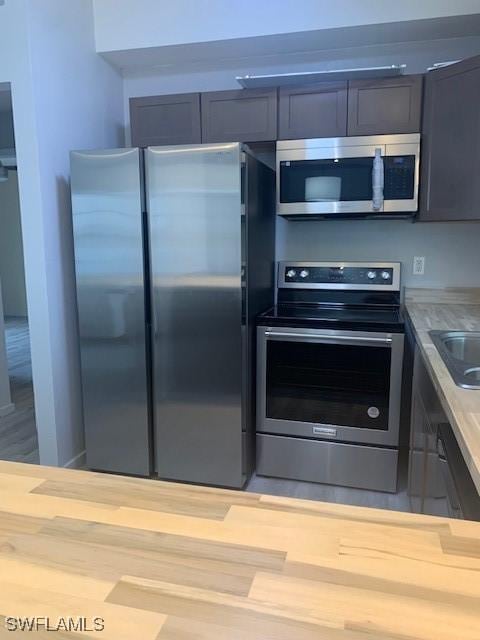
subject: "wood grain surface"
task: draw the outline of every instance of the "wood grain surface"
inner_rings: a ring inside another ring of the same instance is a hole
[[[421,289],[406,289],[405,295],[407,312],[413,326],[415,337],[431,379],[447,417],[451,425],[464,458],[477,489],[480,494],[480,390],[463,389],[456,385],[429,334],[429,330],[470,331],[480,331],[480,289],[452,289],[441,290],[425,290],[423,302]]]
[[[472,640],[480,639],[480,523],[216,489],[0,461],[0,638],[17,637],[4,627],[9,616],[75,617],[104,618],[104,631],[19,633],[34,638],[81,638],[161,640]]]

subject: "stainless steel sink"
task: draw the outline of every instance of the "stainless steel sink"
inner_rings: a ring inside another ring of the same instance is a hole
[[[455,331],[430,331],[429,334],[438,350],[448,369],[453,379],[458,386],[469,389],[480,389],[480,332],[473,331],[469,332]]]

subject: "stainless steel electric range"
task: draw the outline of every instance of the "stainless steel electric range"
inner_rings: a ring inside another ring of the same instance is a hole
[[[278,266],[277,305],[259,316],[257,326],[257,474],[262,475],[392,492],[396,491],[404,340],[404,326],[400,301],[400,263],[380,263],[317,262],[313,263],[281,262]]]

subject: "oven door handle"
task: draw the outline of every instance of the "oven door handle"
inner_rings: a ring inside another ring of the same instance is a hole
[[[317,334],[297,333],[289,332],[269,331],[265,331],[265,336],[271,338],[288,338],[326,342],[336,342],[338,343],[347,342],[355,344],[392,344],[392,338],[388,337],[347,336],[343,335]]]

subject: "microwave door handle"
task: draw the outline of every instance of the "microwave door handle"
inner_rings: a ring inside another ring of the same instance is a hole
[[[383,208],[384,198],[384,164],[382,156],[382,148],[376,148],[373,162],[372,177],[372,206],[375,211],[379,211]]]

